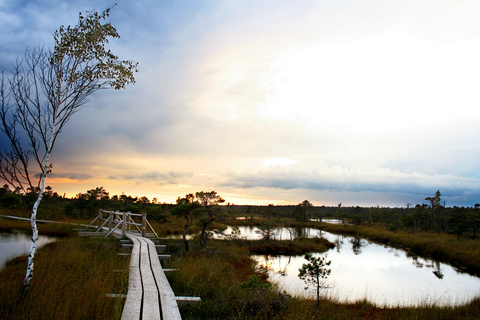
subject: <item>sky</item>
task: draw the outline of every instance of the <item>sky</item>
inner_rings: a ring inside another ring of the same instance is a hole
[[[73,117],[61,134],[52,155],[53,171],[46,182],[57,192],[70,197],[102,185],[110,194],[155,197],[160,202],[174,203],[178,196],[199,191],[216,191],[231,204],[274,205],[297,204],[307,199],[317,206],[401,206],[420,204],[440,190],[446,206],[472,206],[480,201],[480,18],[480,0],[323,0],[313,1],[251,0],[171,1],[141,0],[132,1],[0,0],[0,69],[7,70],[26,49],[42,45],[53,47],[52,33],[62,25],[76,25],[79,11],[94,10],[101,11],[117,3],[108,19],[121,35],[107,45],[121,59],[139,61],[136,83],[123,90],[103,90],[90,97],[88,105]]]

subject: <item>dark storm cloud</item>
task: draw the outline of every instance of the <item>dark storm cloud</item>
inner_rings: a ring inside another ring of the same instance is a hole
[[[88,180],[92,178],[92,175],[87,173],[60,173],[58,174],[53,172],[48,174],[48,178],[66,178],[71,180],[75,180],[82,181]],[[40,177],[39,173],[38,175],[37,173],[36,177]]]
[[[258,172],[250,174],[229,174],[226,180],[220,183],[221,186],[232,186],[238,188],[266,188],[290,190],[299,189],[340,192],[351,192],[355,193],[370,192],[381,194],[388,198],[388,195],[400,195],[404,198],[422,203],[424,198],[434,195],[436,190],[440,190],[442,194],[442,199],[451,205],[471,206],[480,201],[480,179],[440,175],[436,176],[432,175],[404,174],[402,178],[389,179],[384,176],[373,179],[367,175],[357,174],[342,178],[341,176],[324,175],[312,172],[308,173],[273,171],[267,172]]]
[[[150,171],[150,172],[135,174],[131,173],[123,175],[113,176],[109,176],[109,178],[114,180],[119,179],[132,180],[153,181],[159,184],[174,184],[178,183],[179,179],[186,177],[191,177],[195,174],[186,172],[176,172],[174,171],[166,172]]]

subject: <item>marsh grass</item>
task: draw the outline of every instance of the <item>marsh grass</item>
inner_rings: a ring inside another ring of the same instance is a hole
[[[106,293],[127,293],[128,258],[115,255],[121,247],[117,239],[94,239],[75,237],[68,237],[48,244],[37,251],[34,276],[30,289],[26,296],[22,298],[21,290],[27,262],[26,257],[20,257],[9,261],[0,273],[0,318],[5,319],[119,319],[123,306],[123,299],[107,298]],[[114,270],[126,270],[126,273],[114,272]]]
[[[260,284],[265,283],[266,275],[256,272],[254,262],[250,259],[248,250],[222,241],[210,240],[206,249],[191,251],[186,255],[172,260],[168,265],[180,270],[167,275],[176,295],[197,296],[202,298],[202,302],[186,307],[181,307],[182,319],[270,319],[270,315],[274,315],[285,306],[285,296]],[[251,276],[256,276],[260,280],[249,286],[241,286],[243,284],[251,282]]]
[[[183,319],[377,319],[478,319],[480,314],[480,298],[463,306],[451,307],[437,306],[428,300],[415,307],[400,306],[385,308],[378,307],[366,300],[343,305],[335,297],[323,298],[318,309],[315,301],[302,297],[292,297],[282,293],[275,287],[262,286],[268,279],[266,275],[258,270],[250,257],[250,245],[260,245],[261,242],[208,240],[206,249],[201,249],[196,241],[192,241],[192,250],[185,255],[182,240],[161,240],[167,247],[167,252],[173,256],[171,261],[161,263],[167,268],[178,268],[180,270],[166,274],[177,296],[200,296],[203,302],[180,308]],[[75,237],[71,226],[48,224],[42,224],[39,228],[45,232],[64,232],[69,235],[38,250],[35,273],[31,290],[25,298],[21,299],[20,291],[26,267],[26,257],[21,257],[10,261],[0,273],[0,319],[120,319],[124,300],[107,298],[106,293],[127,293],[127,285],[129,258],[115,255],[121,247],[117,239],[92,239]],[[434,252],[440,247],[451,248],[450,256],[460,255],[469,250],[478,256],[477,242],[434,234],[404,234],[361,227],[352,231],[342,226],[337,226],[347,232],[358,233],[376,241],[394,244],[405,247],[418,245],[418,251],[423,246]],[[0,226],[15,229],[24,224],[27,231],[30,223],[18,222],[5,223],[4,219],[0,219]],[[166,227],[164,231],[177,229],[180,224]],[[250,280],[252,276],[258,276],[258,282]],[[300,239],[300,243],[311,245],[306,241]],[[124,270],[124,272],[113,272],[113,270]]]
[[[237,241],[237,245],[241,246],[247,249],[251,252],[257,254],[284,255],[301,255],[307,252],[323,252],[334,247],[334,244],[322,238],[309,238],[299,237],[292,240],[268,240],[270,241],[261,240]]]

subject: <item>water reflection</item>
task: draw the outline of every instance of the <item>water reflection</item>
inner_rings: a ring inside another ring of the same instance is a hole
[[[0,269],[2,269],[6,261],[15,257],[23,255],[27,255],[29,252],[31,240],[31,235],[24,233],[19,232],[17,233],[0,233]],[[39,248],[47,243],[55,241],[55,238],[46,236],[40,235],[36,243],[38,248]]]
[[[465,304],[480,295],[480,278],[460,272],[451,266],[429,259],[414,256],[400,249],[374,243],[362,238],[337,235],[311,228],[293,229],[280,228],[276,230],[276,238],[286,240],[299,236],[315,237],[321,236],[336,244],[335,248],[328,252],[328,260],[332,260],[331,268],[332,272],[328,280],[333,289],[324,290],[323,294],[327,295],[336,299],[340,302],[352,302],[366,298],[380,306],[399,305],[413,306],[421,304],[456,305]],[[269,274],[271,280],[277,283],[280,289],[294,295],[311,295],[309,291],[304,290],[305,286],[303,281],[298,278],[299,269],[306,260],[301,256],[268,256],[254,255],[253,257]],[[241,234],[248,239],[261,239],[255,227],[239,227]],[[313,254],[317,256],[322,254]]]
[[[322,236],[321,230],[316,229],[312,228],[303,228],[283,227],[278,228],[274,228],[268,231],[268,235],[270,239],[275,240],[292,240],[298,237],[306,237],[310,238]],[[256,227],[250,226],[238,226],[241,236],[248,240],[259,240],[265,237],[266,233],[265,230],[260,230]],[[233,228],[229,226],[225,231],[223,235],[214,235],[215,238],[224,238],[229,236],[232,232]]]
[[[364,239],[357,237],[351,237],[349,241],[352,245],[352,250],[355,255],[358,255],[362,253],[362,252],[361,248],[365,246],[366,246],[366,242]]]
[[[281,256],[263,255],[263,261],[257,265],[260,271],[268,272],[272,272],[278,275],[283,276],[287,275],[288,268],[292,260],[292,256]]]

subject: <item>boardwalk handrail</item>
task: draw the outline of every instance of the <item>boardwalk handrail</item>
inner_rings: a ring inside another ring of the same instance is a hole
[[[145,237],[147,233],[147,226],[149,229],[158,240],[158,236],[147,219],[146,213],[133,213],[129,211],[128,212],[110,211],[99,209],[99,212],[97,216],[84,230],[86,230],[92,226],[96,222],[98,222],[98,226],[96,232],[107,231],[106,237],[113,233],[117,229],[121,226],[121,236],[124,237],[127,232],[132,232],[130,227],[134,226],[138,232],[142,237]],[[141,217],[141,222],[135,221],[135,217]],[[104,218],[103,215],[104,213],[108,214],[108,217]],[[108,223],[108,227],[106,226]]]

